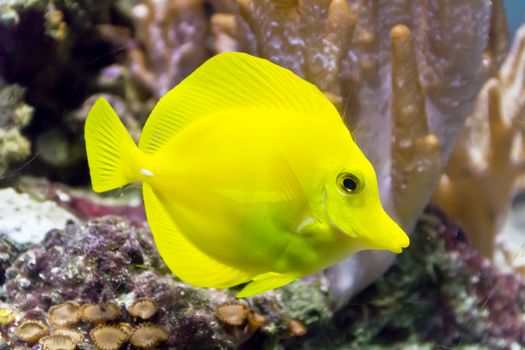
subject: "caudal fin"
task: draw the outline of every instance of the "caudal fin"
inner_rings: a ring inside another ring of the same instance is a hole
[[[105,98],[99,98],[89,112],[85,125],[85,138],[87,155],[92,185],[94,192],[100,192],[107,191],[121,187],[131,182],[139,180],[140,159],[141,155],[139,150],[115,112]]]

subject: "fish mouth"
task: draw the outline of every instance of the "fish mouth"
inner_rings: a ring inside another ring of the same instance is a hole
[[[404,231],[384,210],[381,206],[374,217],[366,222],[356,225],[352,225],[352,229],[348,231],[344,229],[334,221],[329,212],[326,203],[327,194],[324,190],[323,208],[324,212],[332,227],[336,228],[340,233],[357,240],[363,248],[363,250],[369,249],[380,250],[386,250],[397,254],[401,253],[403,249],[408,247],[410,243],[410,239]]]

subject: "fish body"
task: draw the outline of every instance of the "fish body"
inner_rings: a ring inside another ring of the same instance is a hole
[[[225,288],[251,281],[237,296],[244,297],[282,286],[296,279],[329,266],[362,249],[386,249],[397,253],[409,243],[407,236],[384,211],[380,202],[374,169],[355,143],[336,110],[316,87],[271,62],[242,53],[224,53],[210,59],[160,100],[147,121],[138,148],[132,141],[115,113],[104,99],[98,100],[88,115],[85,136],[92,183],[95,191],[105,191],[136,181],[142,181],[147,216],[159,252],[171,270],[184,281],[197,286]]]

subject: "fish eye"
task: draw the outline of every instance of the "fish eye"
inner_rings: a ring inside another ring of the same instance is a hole
[[[363,184],[359,177],[355,175],[350,173],[346,172],[339,174],[337,180],[337,184],[339,188],[343,193],[348,194],[355,194],[360,192],[363,188]]]

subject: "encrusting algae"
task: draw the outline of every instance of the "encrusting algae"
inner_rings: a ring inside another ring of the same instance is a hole
[[[146,212],[159,252],[170,269],[183,281],[199,287],[226,288],[250,282],[236,297],[245,297],[283,286],[301,277],[327,267],[357,252],[368,249],[388,250],[397,254],[409,245],[408,236],[386,213],[381,205],[375,171],[353,140],[336,109],[319,89],[285,69],[265,60],[241,53],[222,53],[210,59],[160,100],[147,121],[137,148],[112,108],[103,98],[96,101],[86,120],[85,139],[93,189],[98,192],[119,188],[131,182],[142,181]]]

